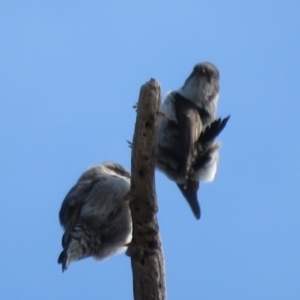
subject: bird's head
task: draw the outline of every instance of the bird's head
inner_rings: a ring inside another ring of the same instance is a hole
[[[106,172],[116,175],[118,175],[122,177],[127,177],[125,178],[130,179],[130,173],[119,164],[114,162],[105,162],[102,164],[105,169],[106,169]]]
[[[207,109],[210,111],[216,109],[216,107],[219,95],[219,83],[220,75],[218,69],[211,63],[207,62],[203,62],[195,65],[194,69],[190,75],[186,80],[183,87],[178,91],[181,95],[191,101],[200,108]]]

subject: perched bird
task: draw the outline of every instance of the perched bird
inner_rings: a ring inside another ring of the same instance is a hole
[[[73,188],[69,191],[62,204],[59,214],[59,219],[61,224],[65,231],[63,235],[62,242],[63,250],[58,259],[58,263],[62,265],[62,271],[66,270],[68,266],[71,262],[92,256],[97,259],[103,259],[113,254],[126,250],[126,245],[131,242],[132,234],[132,224],[128,198],[128,193],[130,189],[130,174],[119,164],[112,162],[106,162],[92,167],[83,173]]]
[[[216,174],[218,159],[218,150],[221,145],[214,140],[224,128],[230,116],[223,119],[215,119],[215,115],[219,96],[219,71],[212,63],[204,62],[196,65],[180,90],[170,92],[166,97],[160,109],[158,119],[158,128],[155,146],[156,162],[156,167],[164,173],[172,180],[175,181],[180,190],[188,202],[196,218],[200,218],[201,212],[197,197],[197,192],[199,188],[199,181],[212,181]]]

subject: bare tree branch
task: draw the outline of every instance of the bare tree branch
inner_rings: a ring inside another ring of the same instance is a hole
[[[139,99],[137,107],[137,116],[132,146],[131,194],[132,200],[130,204],[132,214],[133,226],[133,238],[128,250],[128,255],[131,256],[131,261],[133,277],[134,300],[164,300],[166,294],[165,289],[164,264],[159,234],[159,230],[156,215],[158,209],[157,206],[154,174],[155,166],[154,147],[156,132],[156,118],[160,103],[160,88],[159,84],[156,80],[152,79],[141,87]]]

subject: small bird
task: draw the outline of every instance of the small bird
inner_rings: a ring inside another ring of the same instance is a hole
[[[197,197],[197,192],[199,188],[199,181],[212,181],[215,176],[217,168],[219,143],[214,140],[225,127],[230,116],[223,119],[215,119],[215,115],[219,96],[219,71],[212,63],[204,62],[196,65],[184,84],[179,90],[170,92],[166,97],[159,111],[157,136],[155,145],[156,167],[164,173],[173,181],[175,181],[180,190],[188,202],[196,218],[200,220],[201,212]]]
[[[92,256],[100,260],[117,253],[126,250],[126,246],[130,243],[132,236],[132,223],[128,195],[130,188],[130,173],[125,170],[121,165],[113,162],[106,162],[92,167],[83,173],[75,185],[68,193],[63,201],[59,214],[60,223],[65,231],[62,238],[62,242],[63,250],[59,256],[58,263],[62,265],[62,271],[66,270],[71,262]]]

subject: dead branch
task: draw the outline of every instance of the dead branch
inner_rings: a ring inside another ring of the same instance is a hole
[[[128,250],[128,255],[131,256],[131,262],[133,277],[134,300],[164,300],[166,295],[165,289],[164,264],[158,225],[156,215],[158,209],[157,207],[154,172],[155,166],[154,146],[156,133],[156,118],[160,103],[160,88],[159,84],[156,80],[152,79],[141,87],[137,109],[137,115],[133,140],[132,144],[131,173],[131,190],[130,194],[133,199],[130,204],[133,224],[133,238]]]

